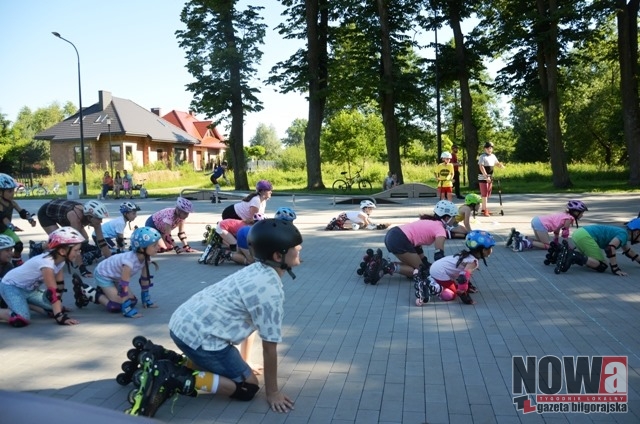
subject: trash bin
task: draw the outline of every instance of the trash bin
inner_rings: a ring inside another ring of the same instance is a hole
[[[80,198],[79,193],[79,182],[66,182],[67,194],[67,200],[77,200]]]

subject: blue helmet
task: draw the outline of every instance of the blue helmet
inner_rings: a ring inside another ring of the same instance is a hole
[[[135,203],[127,201],[126,201],[121,204],[119,209],[120,213],[124,214],[133,211],[140,211],[140,207],[135,204]]]
[[[131,244],[132,248],[136,250],[140,248],[144,249],[145,248],[155,243],[161,239],[161,235],[156,229],[149,227],[140,227],[135,229],[131,236]]]
[[[636,230],[640,230],[640,218],[634,218],[626,224],[627,229],[632,231]]]
[[[291,208],[285,207],[281,207],[279,208],[278,208],[275,214],[274,218],[277,219],[288,221],[294,221],[297,217],[296,213]]]
[[[495,240],[491,234],[485,231],[481,230],[473,230],[466,235],[465,242],[466,247],[471,250],[492,248],[496,244]]]

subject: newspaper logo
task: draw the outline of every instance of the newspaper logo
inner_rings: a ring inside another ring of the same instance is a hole
[[[512,361],[512,388],[513,400],[517,410],[524,414],[533,413],[626,413],[628,409],[628,360],[626,356],[586,356],[570,357],[544,356],[539,359],[535,356],[513,356]]]

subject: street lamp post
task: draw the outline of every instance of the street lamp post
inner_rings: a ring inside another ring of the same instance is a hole
[[[77,56],[78,80],[79,102],[80,137],[81,160],[82,180],[82,193],[85,197],[87,194],[86,173],[85,160],[84,135],[83,126],[83,113],[82,100],[81,83],[80,60],[79,54],[77,49],[75,45],[70,41],[64,38],[57,32],[52,32],[53,35],[70,44],[71,44],[75,51]]]
[[[106,123],[107,121],[109,136],[109,156],[110,164],[111,176],[113,179],[114,175],[113,162],[112,153],[113,153],[112,149],[111,128],[111,121],[110,117],[108,117]]]

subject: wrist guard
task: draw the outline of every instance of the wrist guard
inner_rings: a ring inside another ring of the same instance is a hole
[[[570,230],[567,228],[562,228],[562,232],[561,234],[562,238],[568,238],[570,234]]]
[[[63,313],[64,312],[60,312],[55,315],[54,314],[54,319],[55,319],[58,325],[66,325],[66,321],[67,321],[70,319],[67,314]]]
[[[445,255],[444,256],[444,251],[440,249],[436,249],[434,255],[434,261],[436,261],[443,258]]]
[[[26,220],[30,220],[32,216],[31,213],[30,213],[24,209],[23,208],[20,212],[19,210],[19,215],[21,218]]]
[[[618,271],[619,273],[621,270],[617,264],[610,264],[611,271],[614,275],[618,275]]]
[[[184,232],[179,232],[178,234],[178,238],[182,241],[187,239],[186,233]]]
[[[121,249],[125,247],[125,244],[124,237],[118,236],[116,239],[116,243],[117,247]]]
[[[129,281],[121,280],[120,280],[118,284],[118,296],[121,297],[126,297],[128,294]],[[127,290],[124,289],[126,288]]]
[[[100,249],[107,246],[108,245],[105,239],[104,238],[102,239],[97,239],[96,241],[97,245]]]

